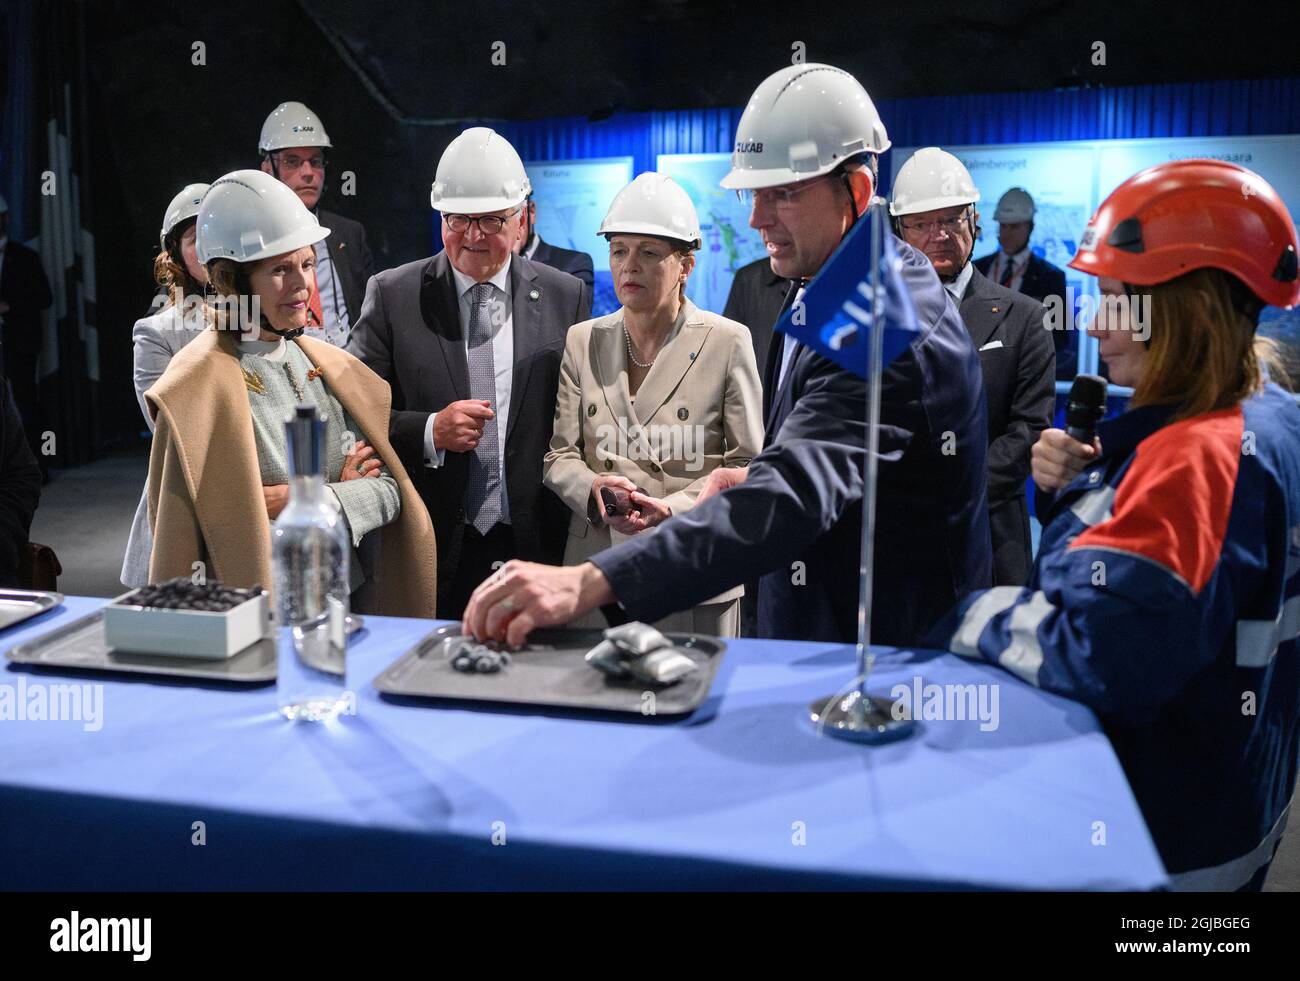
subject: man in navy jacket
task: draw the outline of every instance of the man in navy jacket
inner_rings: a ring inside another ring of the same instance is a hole
[[[765,375],[766,447],[747,467],[714,470],[697,506],[577,567],[562,569],[512,562],[478,587],[465,614],[466,627],[475,635],[521,643],[533,627],[562,623],[600,606],[617,603],[623,616],[650,621],[703,600],[759,572],[759,636],[851,642],[856,639],[866,434],[866,382],[785,335],[769,349]],[[925,256],[901,242],[897,246],[921,330],[909,349],[886,368],[882,389],[872,639],[889,644],[917,644],[959,595],[991,582],[991,558],[987,518],[985,402],[977,356],[955,307]],[[853,76],[827,65],[801,64],[778,71],[757,89],[739,125],[732,169],[722,183],[752,200],[751,226],[760,231],[777,275],[806,283],[822,267],[868,205],[874,189],[875,157],[890,145],[870,99]]]

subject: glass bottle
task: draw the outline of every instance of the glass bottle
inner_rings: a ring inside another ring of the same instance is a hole
[[[346,680],[346,618],[349,605],[348,573],[349,543],[343,515],[333,504],[323,476],[325,424],[314,406],[300,404],[286,420],[287,450],[290,474],[289,502],[272,525],[272,559],[277,645],[277,693],[280,712],[290,720],[324,721],[355,705]]]

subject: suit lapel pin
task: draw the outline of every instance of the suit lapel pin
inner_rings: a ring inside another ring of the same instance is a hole
[[[536,288],[532,288],[528,294],[531,301],[538,301],[540,297],[540,290]]]
[[[689,355],[689,360],[695,360],[698,352],[691,352]]]
[[[996,314],[999,310],[999,308],[995,306],[991,308],[991,312]]]

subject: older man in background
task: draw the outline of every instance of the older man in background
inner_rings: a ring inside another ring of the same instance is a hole
[[[345,346],[351,326],[359,315],[367,279],[374,274],[373,260],[362,224],[319,207],[326,180],[326,153],[333,146],[318,116],[300,102],[285,102],[272,111],[263,126],[259,142],[262,170],[271,174],[292,189],[323,226],[332,232],[328,238],[316,244],[316,287],[309,299],[309,332],[340,347]]]
[[[990,281],[969,261],[978,232],[978,191],[964,165],[954,156],[937,147],[921,148],[901,166],[894,183],[890,208],[898,235],[927,256],[956,304],[980,359],[988,410],[988,494],[994,585],[1023,585],[1033,565],[1026,488],[1031,463],[1030,450],[1051,419],[1055,395],[1055,355],[1050,333],[1044,328],[1042,303]]]

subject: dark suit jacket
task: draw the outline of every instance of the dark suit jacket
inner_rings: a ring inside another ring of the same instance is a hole
[[[1066,277],[1064,271],[1031,252],[1026,267],[1018,292],[1042,302],[1049,296],[1060,296],[1064,302],[1066,294]],[[1060,363],[1058,367],[1063,378],[1071,378],[1075,375],[1076,361],[1069,357],[1070,352],[1077,351],[1076,339],[1072,330],[1059,330],[1051,332],[1055,352]],[[974,261],[978,271],[988,277],[998,251]]]
[[[18,565],[22,550],[28,541],[30,525],[39,501],[42,481],[41,471],[25,437],[23,426],[7,385],[0,381],[0,586],[12,588],[19,586],[17,575]]]
[[[568,273],[577,277],[589,287],[594,287],[594,267],[592,258],[586,253],[562,248],[548,244],[539,238],[538,243],[531,260]]]
[[[331,230],[331,235],[325,240],[330,249],[330,257],[338,276],[351,324],[355,325],[359,319],[368,280],[374,275],[373,259],[363,226],[359,222],[319,208],[317,217],[321,225]]]
[[[52,293],[38,253],[10,239],[5,247],[3,267],[0,271],[0,299],[10,304],[10,310],[2,315],[4,356],[10,372],[30,372],[34,383],[35,366],[42,347],[41,313],[52,304]]]
[[[1064,296],[1066,287],[1066,279],[1064,271],[1031,252],[1018,291],[1041,302],[1049,295]],[[976,268],[987,278],[999,251],[996,251],[974,261]]]
[[[757,362],[760,368],[766,365],[767,353],[773,334],[773,329],[790,290],[791,282],[778,276],[772,271],[770,261],[765,257],[744,266],[735,273],[723,314],[727,318],[749,327]]]
[[[1022,585],[1027,581],[1033,558],[1025,484],[1030,472],[1030,450],[1039,433],[1049,425],[1055,402],[1055,355],[1050,331],[1043,329],[1043,305],[1020,293],[998,286],[975,268],[958,309],[980,358],[988,410],[988,492],[993,558],[993,585]]]
[[[437,537],[440,598],[452,594],[465,524],[464,498],[469,476],[469,454],[446,451],[444,465],[434,469],[424,465],[424,434],[429,414],[470,396],[467,357],[451,263],[446,252],[378,273],[369,282],[360,315],[346,348],[393,386],[389,436],[429,510]],[[568,327],[590,317],[591,292],[577,278],[515,255],[511,259],[512,314],[515,358],[505,451],[505,477],[517,558],[560,564],[569,520],[567,506],[542,484],[542,464],[550,443],[557,403],[558,374]]]
[[[851,643],[856,640],[866,432],[865,381],[800,345],[782,387],[776,387],[782,344],[770,345],[765,382],[766,446],[751,464],[745,482],[592,559],[603,570],[626,613],[645,622],[693,605],[760,572],[759,633],[766,637]],[[922,329],[910,348],[885,370],[882,392],[872,623],[873,641],[899,645],[916,644],[962,593],[989,585],[991,564],[987,518],[985,404],[978,359],[953,304],[924,255],[899,242],[903,271]]]

